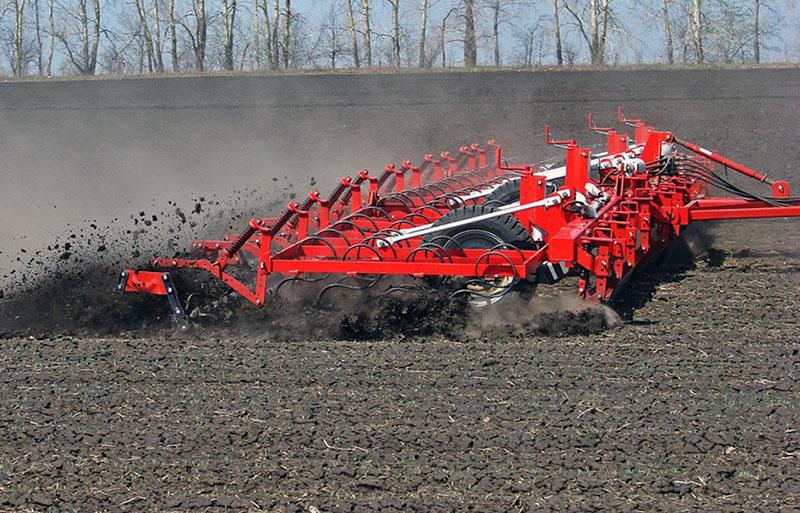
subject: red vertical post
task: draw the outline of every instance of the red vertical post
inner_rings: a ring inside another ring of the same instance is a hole
[[[386,166],[386,170],[394,174],[395,176],[395,192],[401,192],[405,189],[404,184],[404,171],[396,169],[394,164],[390,164]]]
[[[671,135],[669,132],[655,131],[650,131],[645,143],[644,149],[642,151],[640,158],[646,163],[658,160],[661,156],[661,148],[663,143],[671,139]]]
[[[351,184],[351,212],[355,212],[361,209],[362,205],[361,189],[360,185]]]
[[[635,127],[635,140],[636,144],[645,144],[650,134],[653,131],[653,127],[647,126],[640,122]]]
[[[614,130],[610,130],[607,134],[607,149],[608,155],[612,155],[624,152],[628,150],[628,139],[627,134],[620,134]]]
[[[255,304],[260,307],[264,306],[266,300],[268,276],[271,270],[271,245],[273,234],[267,231],[262,230],[256,284],[255,291],[256,299]]]
[[[476,145],[475,144],[475,148],[478,153],[479,159],[478,164],[480,169],[487,165],[487,158],[486,156],[487,150],[483,148],[481,148]]]
[[[329,204],[327,200],[321,200],[319,209],[318,213],[319,225],[320,229],[324,228],[330,225],[330,208]]]
[[[519,204],[527,204],[542,200],[546,195],[546,177],[532,173],[531,167],[527,167],[523,172],[520,182],[520,191]],[[518,211],[515,215],[520,222],[530,231],[536,213],[536,209],[527,209],[529,210]]]
[[[573,198],[576,192],[585,193],[585,186],[589,179],[590,148],[581,148],[574,144],[569,144],[567,148],[565,185],[570,191]]]
[[[448,163],[448,167],[446,171],[446,176],[453,176],[457,170],[456,159],[451,156],[448,152],[442,152],[440,156],[442,160],[446,160]]]

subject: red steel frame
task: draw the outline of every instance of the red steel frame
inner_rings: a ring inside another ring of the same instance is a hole
[[[596,128],[589,116],[589,127],[607,137],[607,153],[593,159],[588,148],[578,146],[574,140],[553,141],[546,126],[547,143],[565,148],[567,157],[562,184],[555,193],[548,193],[547,180],[554,172],[537,166],[510,166],[504,163],[501,147],[490,140],[484,148],[476,144],[460,147],[457,158],[444,151],[438,158],[426,154],[419,166],[405,160],[400,167],[390,165],[376,178],[363,169],[354,177],[344,177],[327,199],[314,190],[302,204],[291,203],[278,218],[253,218],[244,233],[192,244],[201,258],[156,258],[152,264],[159,269],[197,269],[207,271],[259,308],[268,301],[268,278],[273,274],[294,277],[330,273],[347,276],[405,275],[417,278],[438,276],[534,278],[543,263],[557,263],[579,272],[579,294],[586,299],[607,300],[626,282],[635,268],[675,240],[690,222],[699,221],[800,216],[800,201],[790,198],[788,182],[770,180],[765,175],[708,150],[637,120],[625,119],[619,110],[617,120],[634,129],[634,138],[610,128]],[[448,238],[441,235],[439,243],[413,235],[458,206],[485,203],[488,191],[509,180],[520,180],[519,207],[512,210],[523,226],[541,239],[536,249],[524,250],[502,245],[489,250],[463,249],[446,243]],[[772,187],[770,200],[708,197],[707,184],[698,173],[717,164]],[[167,295],[175,293],[167,272],[126,270],[118,286],[122,291]],[[254,288],[228,270],[256,261]],[[653,168],[670,157],[687,163],[685,172],[658,173]],[[567,208],[592,204],[594,210]],[[176,313],[184,315],[177,302]],[[589,178],[592,170],[599,178]]]

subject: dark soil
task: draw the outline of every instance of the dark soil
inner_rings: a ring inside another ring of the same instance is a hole
[[[59,234],[34,261],[14,268],[35,278],[37,269],[56,269],[26,297],[4,282],[0,306],[0,506],[0,510],[27,511],[571,511],[793,511],[800,508],[800,372],[800,231],[792,220],[722,224],[694,234],[665,261],[639,274],[614,309],[586,309],[572,299],[570,285],[538,292],[532,301],[509,298],[479,315],[445,295],[423,296],[399,294],[392,300],[360,296],[336,311],[313,308],[293,291],[266,318],[216,290],[204,289],[203,306],[213,305],[217,320],[203,320],[194,336],[180,338],[169,329],[164,305],[142,297],[119,298],[111,293],[117,264],[145,262],[163,237],[167,253],[180,251],[187,231],[227,229],[225,196],[216,212],[194,211],[194,201],[158,203],[137,220],[105,221],[107,235],[87,243]],[[289,83],[308,79],[319,96],[297,97],[282,107],[300,127],[311,124],[308,112],[338,112],[334,120],[363,116],[382,120],[377,135],[401,122],[423,124],[434,110],[462,136],[502,119],[501,133],[522,153],[531,135],[518,118],[537,130],[545,117],[578,127],[587,108],[610,110],[619,99],[666,128],[679,126],[685,135],[797,184],[795,143],[800,94],[796,69],[763,72],[714,71],[545,74],[442,75],[429,78],[375,77],[286,78]],[[447,127],[439,125],[399,143],[419,150]],[[387,103],[358,103],[358,91],[384,86]],[[215,79],[214,91],[252,86],[252,79]],[[119,244],[148,219],[141,248]],[[449,80],[461,99],[447,102],[433,92]],[[429,102],[402,102],[405,79]],[[194,121],[195,111],[177,105],[168,116]],[[15,106],[36,118],[35,98]],[[344,89],[349,100],[333,108],[327,103]],[[177,82],[170,82],[160,104],[169,105]],[[241,108],[214,104],[215,114]],[[69,275],[73,261],[85,274]],[[131,89],[148,88],[140,80]]]

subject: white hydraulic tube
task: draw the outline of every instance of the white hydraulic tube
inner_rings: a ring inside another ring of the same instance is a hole
[[[570,191],[562,190],[542,200],[534,202],[523,204],[518,203],[505,206],[493,212],[437,226],[431,224],[419,226],[412,231],[406,231],[400,234],[383,238],[377,241],[379,246],[390,245],[409,239],[443,231],[453,228],[470,225],[480,221],[535,208],[543,207],[548,208],[557,205],[570,196]]]

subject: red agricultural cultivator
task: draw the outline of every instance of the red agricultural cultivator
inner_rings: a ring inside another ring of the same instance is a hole
[[[578,275],[578,295],[588,300],[606,301],[615,296],[635,269],[662,251],[693,221],[800,216],[800,197],[791,197],[788,182],[777,181],[711,151],[648,125],[639,119],[625,119],[618,109],[618,121],[634,129],[633,137],[610,128],[597,128],[589,115],[589,129],[607,136],[607,151],[595,155],[572,140],[554,140],[545,126],[546,143],[566,149],[565,166],[509,165],[496,142],[460,147],[458,154],[425,155],[422,161],[390,165],[377,177],[365,171],[343,178],[329,197],[312,191],[302,204],[292,203],[276,218],[253,218],[242,234],[193,243],[194,258],[157,258],[152,262],[159,271],[122,271],[118,290],[167,296],[179,327],[186,328],[189,322],[168,269],[204,269],[256,306],[263,307],[285,284],[299,281],[321,282],[320,297],[333,288],[372,289],[387,275],[404,275],[417,281],[389,286],[385,292],[440,285],[445,279],[455,284],[453,294],[467,294],[475,305],[494,303],[519,284],[552,283],[570,274]],[[726,178],[731,170],[772,188],[767,194],[748,192]],[[708,196],[710,186],[726,193],[725,197]],[[715,172],[720,165],[726,173]]]

